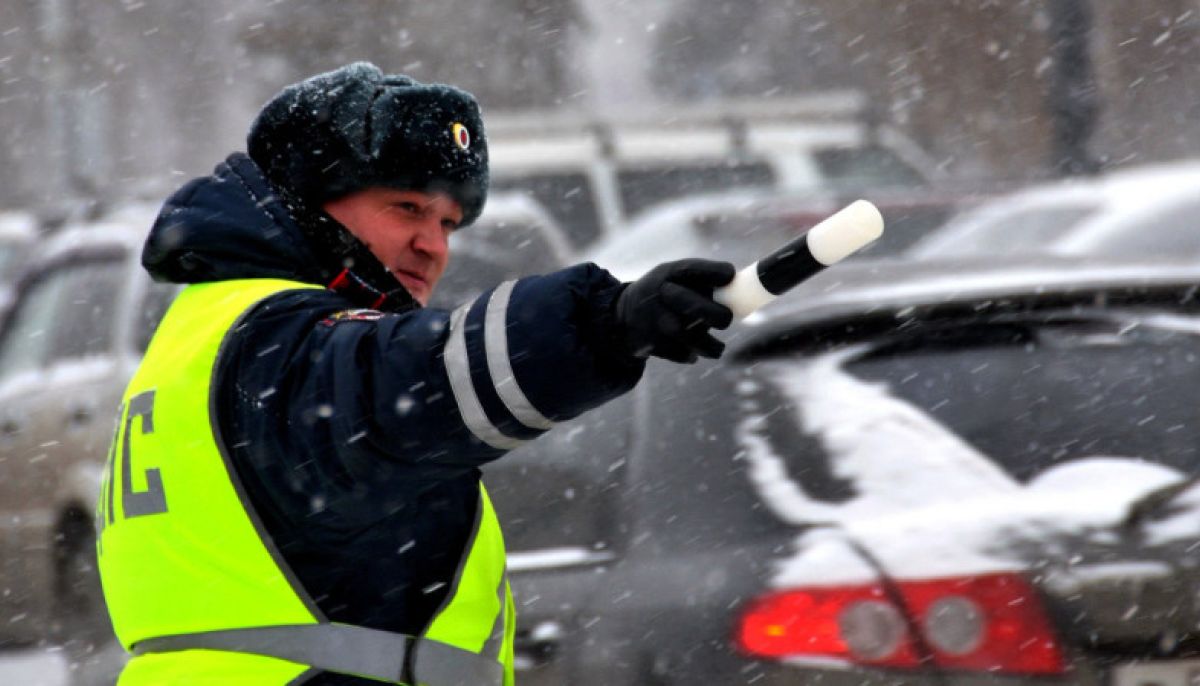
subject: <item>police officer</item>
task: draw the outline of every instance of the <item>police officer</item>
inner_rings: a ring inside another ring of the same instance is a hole
[[[424,684],[431,686],[511,684],[514,614],[500,529],[480,477],[479,466],[634,387],[650,354],[681,362],[720,355],[723,346],[709,331],[729,325],[731,312],[711,299],[712,288],[730,282],[735,271],[729,263],[689,260],[662,265],[632,284],[622,284],[591,263],[501,284],[452,312],[423,308],[449,258],[447,238],[479,217],[489,184],[486,138],[476,101],[462,90],[383,73],[371,64],[356,63],[288,87],[266,105],[248,132],[248,154],[233,153],[208,176],[190,181],[167,200],[144,246],[143,264],[156,280],[187,284],[167,312],[125,394],[99,509],[101,575],[114,629],[132,655],[119,684]]]

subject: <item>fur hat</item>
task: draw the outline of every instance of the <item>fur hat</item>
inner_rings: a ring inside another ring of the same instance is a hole
[[[251,126],[247,141],[249,154],[274,185],[314,207],[347,194],[372,186],[447,193],[463,208],[463,226],[475,221],[484,207],[488,186],[488,151],[478,104],[470,93],[448,85],[422,84],[404,75],[386,75],[371,63],[357,62],[289,86],[266,104]]]

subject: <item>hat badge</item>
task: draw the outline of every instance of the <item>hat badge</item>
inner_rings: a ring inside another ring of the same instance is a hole
[[[452,125],[452,133],[455,144],[462,150],[467,150],[470,145],[470,132],[462,123],[456,122]]]

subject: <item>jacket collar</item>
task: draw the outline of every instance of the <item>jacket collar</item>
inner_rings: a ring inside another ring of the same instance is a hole
[[[369,249],[326,213],[309,209],[272,186],[255,163],[242,153],[234,153],[215,169],[213,175],[194,179],[168,197],[143,247],[142,263],[156,280],[180,283],[191,283],[244,278],[279,278],[326,286],[344,295],[358,306],[389,311],[400,311],[421,307],[396,278],[370,253]]]

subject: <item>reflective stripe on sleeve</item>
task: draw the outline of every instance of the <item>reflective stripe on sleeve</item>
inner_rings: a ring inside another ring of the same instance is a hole
[[[503,434],[490,420],[484,410],[472,382],[466,343],[465,322],[471,303],[460,307],[452,313],[450,320],[450,334],[445,347],[444,360],[452,392],[465,424],[472,434],[491,447],[503,450],[511,450],[523,445],[524,441]]]
[[[497,392],[509,412],[522,424],[532,429],[547,430],[553,427],[554,423],[539,412],[528,399],[517,382],[509,354],[507,334],[507,309],[516,281],[506,281],[496,288],[489,300],[486,311],[484,336],[488,371]]]

